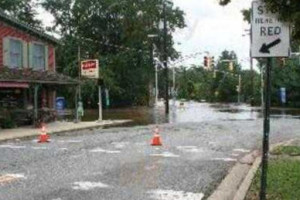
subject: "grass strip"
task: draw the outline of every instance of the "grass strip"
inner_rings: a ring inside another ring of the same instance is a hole
[[[267,200],[300,200],[300,160],[286,158],[286,159],[274,159],[269,162],[268,178],[267,182],[268,186],[267,191]],[[250,189],[247,196],[245,200],[255,200],[259,199],[260,183],[260,179],[261,171],[259,170],[254,179]]]
[[[300,156],[300,146],[279,146],[275,148],[271,151],[271,154],[276,155],[285,155],[296,156]]]

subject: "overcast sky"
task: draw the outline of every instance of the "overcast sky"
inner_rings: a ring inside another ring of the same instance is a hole
[[[243,17],[241,13],[242,9],[251,7],[251,0],[235,0],[229,5],[225,7],[220,7],[217,0],[173,0],[174,4],[184,10],[186,14],[186,20],[188,27],[184,30],[178,31],[175,36],[177,42],[182,44],[175,47],[184,55],[188,55],[197,52],[209,51],[211,55],[215,56],[216,58],[220,56],[221,52],[225,49],[230,50],[234,50],[238,55],[240,62],[242,59],[243,67],[245,68],[249,68],[249,36],[243,36],[241,35],[246,34],[245,29],[249,29],[249,25],[243,21]],[[198,58],[190,60],[186,63],[190,64],[194,63],[198,64],[203,63],[203,56],[198,57]]]
[[[249,25],[243,21],[243,17],[240,11],[245,8],[250,8],[252,0],[234,0],[232,3],[225,7],[220,7],[217,0],[173,0],[174,4],[182,9],[186,14],[186,19],[187,27],[183,30],[179,30],[175,33],[176,49],[180,51],[183,56],[189,55],[198,52],[202,52],[209,51],[212,56],[219,57],[222,51],[226,49],[235,51],[238,54],[239,60],[243,65],[244,69],[249,69],[249,36],[242,36],[246,34],[245,29],[249,29]],[[50,15],[42,11],[39,18],[41,18],[45,24],[50,25],[53,19]],[[203,64],[203,56],[188,60],[183,64]],[[176,44],[180,42],[180,45]]]

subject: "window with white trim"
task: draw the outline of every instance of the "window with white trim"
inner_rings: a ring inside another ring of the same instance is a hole
[[[9,39],[9,47],[10,45],[9,52],[9,67],[12,68],[21,68],[23,64],[23,44],[21,40],[13,39]]]
[[[45,70],[46,66],[45,68],[46,65],[45,60],[46,62],[45,53],[45,45],[41,44],[34,43],[32,49],[33,47],[32,64],[33,69],[41,70]]]

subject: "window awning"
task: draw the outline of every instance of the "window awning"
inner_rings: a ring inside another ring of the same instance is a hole
[[[29,88],[29,84],[27,83],[11,82],[0,82],[0,88]]]

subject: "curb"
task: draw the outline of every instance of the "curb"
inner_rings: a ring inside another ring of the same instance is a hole
[[[262,157],[260,156],[258,157],[257,157],[252,167],[249,171],[247,175],[242,183],[239,188],[235,195],[233,200],[243,200],[245,199],[250,187],[252,183],[256,173],[260,166],[262,161]],[[282,145],[288,145],[292,143],[296,139],[292,139],[287,141],[278,143],[270,146],[270,152],[275,148]]]
[[[245,199],[249,189],[255,176],[255,175],[261,164],[262,158],[260,155],[259,157],[257,157],[252,167],[249,171],[247,175],[237,191],[235,196],[233,200],[243,200]]]
[[[235,165],[228,174],[215,191],[207,200],[243,200],[243,198],[242,197],[246,195],[251,184],[255,174],[260,165],[261,159],[261,157],[256,155],[257,151],[253,151],[253,152],[245,156],[244,158],[249,157],[247,158],[252,157],[254,160],[250,163],[252,164],[246,163],[242,163],[241,161],[243,158],[239,161]]]
[[[246,196],[254,178],[256,173],[260,166],[262,161],[262,157],[256,153],[258,151],[254,151],[243,158],[251,157],[255,158],[254,162],[250,163],[245,163],[241,162],[242,158],[238,162],[231,170],[215,191],[207,200],[244,200]],[[293,142],[295,140],[291,138],[291,140],[275,144],[270,146],[270,151],[278,146],[283,145],[287,145]]]
[[[49,135],[57,136],[66,135],[69,133],[73,132],[77,132],[85,130],[89,130],[100,129],[104,128],[108,126],[111,126],[125,124],[131,122],[131,120],[124,120],[120,121],[115,121],[117,122],[112,121],[109,123],[105,124],[93,125],[86,127],[79,127],[74,129],[70,128],[63,129],[59,130],[55,130],[51,131],[51,130],[47,132]],[[30,134],[11,136],[0,138],[0,143],[16,140],[24,140],[31,139],[40,135],[40,133],[38,129],[37,130],[37,131],[31,134]]]

